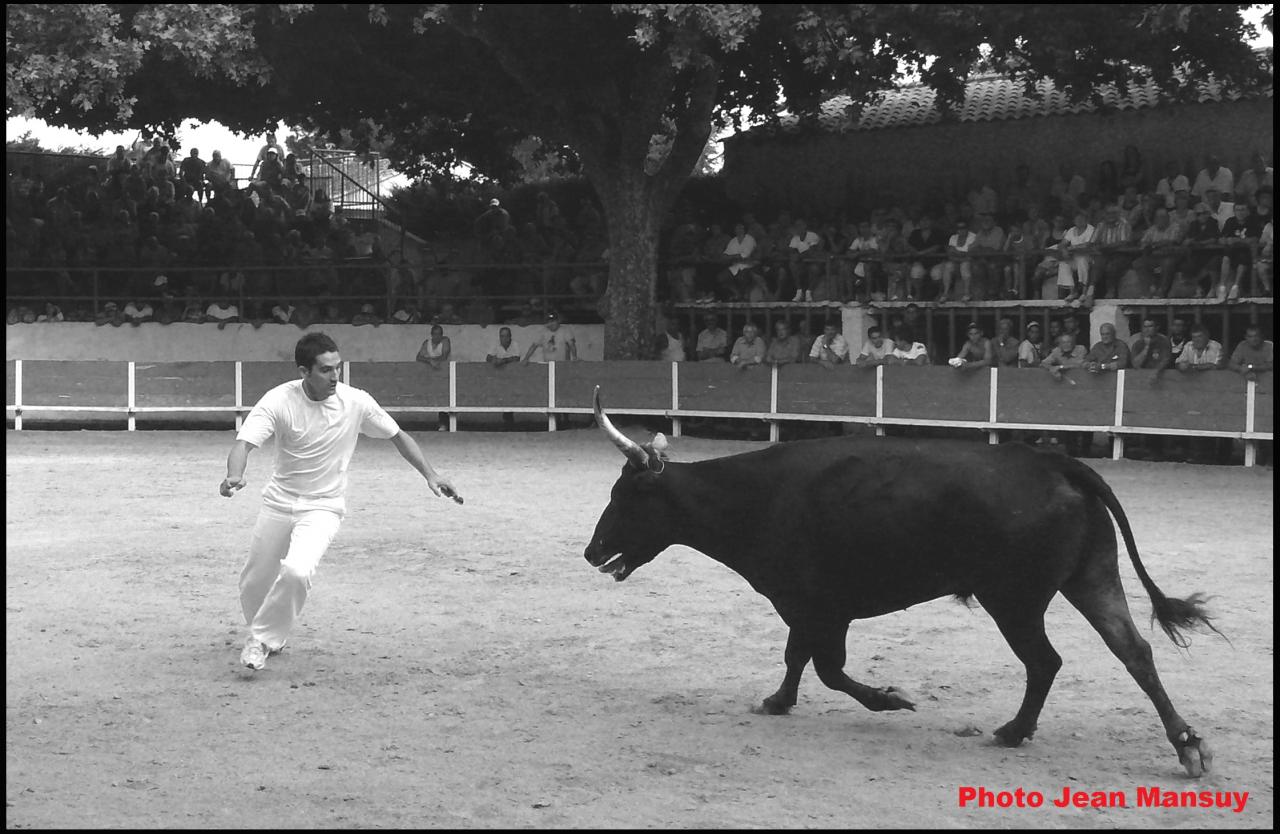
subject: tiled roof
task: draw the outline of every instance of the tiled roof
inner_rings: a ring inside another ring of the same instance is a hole
[[[1092,112],[1098,109],[1090,100],[1072,104],[1064,92],[1057,90],[1050,80],[1042,80],[1036,86],[1042,97],[1035,99],[1024,96],[1021,82],[997,76],[975,78],[967,83],[965,101],[953,111],[953,120],[961,122],[991,121]],[[849,96],[837,96],[823,103],[820,108],[819,123],[823,131],[844,132],[928,125],[944,120],[936,105],[936,92],[924,84],[891,89],[878,101],[865,105],[855,122],[848,114]],[[1153,107],[1161,103],[1155,83],[1150,81],[1143,85],[1131,85],[1127,94],[1122,96],[1113,88],[1105,88],[1102,98],[1107,108],[1130,110]],[[1233,101],[1254,96],[1237,92],[1225,92],[1216,81],[1200,84],[1198,102]],[[798,121],[795,117],[782,116],[780,127],[785,131],[797,130]],[[1268,88],[1264,95],[1271,98],[1273,92]]]

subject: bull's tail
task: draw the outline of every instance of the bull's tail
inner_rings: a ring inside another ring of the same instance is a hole
[[[1207,599],[1202,593],[1195,593],[1185,599],[1170,598],[1159,589],[1142,564],[1128,519],[1118,499],[1106,481],[1091,468],[1072,458],[1060,455],[1052,455],[1061,464],[1060,471],[1072,483],[1089,494],[1097,496],[1106,506],[1116,521],[1137,574],[1153,603],[1152,619],[1157,622],[1172,642],[1185,649],[1190,642],[1184,631],[1202,626],[1226,638],[1214,625],[1204,606]]]

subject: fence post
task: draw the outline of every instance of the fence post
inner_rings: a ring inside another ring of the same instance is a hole
[[[678,369],[680,363],[676,362],[671,362],[671,388],[672,394],[671,407],[673,412],[679,411],[679,373]],[[681,435],[681,418],[673,415],[672,420],[672,436],[678,439]]]
[[[23,379],[23,360],[19,359],[15,361],[15,431],[22,431],[22,401]]]
[[[883,375],[885,365],[876,365],[875,417],[879,420],[883,418]],[[875,435],[878,437],[884,437],[886,433],[883,424],[877,423],[875,429]]]
[[[1116,372],[1116,388],[1114,418],[1114,427],[1119,428],[1123,426],[1123,417],[1125,382],[1126,371],[1121,369]],[[1115,432],[1112,436],[1112,460],[1123,460],[1125,440],[1123,433]]]
[[[1245,430],[1247,435],[1253,433],[1255,429],[1256,380],[1246,380],[1246,419]],[[1257,440],[1246,437],[1244,444],[1244,466],[1248,468],[1256,465],[1257,447]]]
[[[127,406],[128,410],[127,425],[127,430],[131,432],[136,430],[135,405],[135,362],[130,360],[127,364],[128,381],[127,390]]]
[[[771,381],[770,404],[770,415],[776,415],[777,411],[777,398],[778,378],[779,370],[778,365],[772,365]],[[775,419],[770,419],[770,442],[778,442],[780,438],[780,430],[779,421]]]
[[[989,368],[990,372],[989,393],[989,422],[993,424],[997,422],[998,416],[998,369],[995,365]],[[988,431],[988,441],[989,445],[999,445],[999,431],[993,428]]]
[[[449,364],[449,404],[450,408],[449,417],[449,428],[450,432],[457,432],[457,412],[453,410],[457,408],[457,391],[456,368],[456,361],[451,360]]]
[[[555,373],[556,361],[549,361],[545,363],[548,369],[548,431],[553,432],[557,430],[557,424],[556,417],[553,411],[555,407]]]
[[[243,422],[243,414],[241,410],[243,403],[242,392],[242,360],[236,360],[234,364],[235,376],[235,382],[234,401],[236,409],[235,414],[235,429],[238,434]]]

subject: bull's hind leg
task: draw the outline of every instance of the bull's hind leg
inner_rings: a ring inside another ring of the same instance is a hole
[[[1061,658],[1048,639],[1044,629],[1044,615],[1049,600],[1037,599],[990,599],[979,596],[979,601],[992,617],[1014,653],[1025,666],[1027,678],[1023,701],[1015,717],[993,732],[994,739],[1004,746],[1015,747],[1033,736],[1039,716],[1056,675],[1062,664]]]
[[[1160,680],[1154,664],[1151,646],[1140,634],[1131,616],[1116,567],[1113,546],[1110,560],[1095,560],[1085,572],[1074,577],[1063,587],[1062,593],[1086,618],[1150,699],[1157,710],[1169,739],[1188,774],[1194,778],[1211,769],[1213,755],[1206,741],[1195,733],[1173,706]]]
[[[823,684],[834,690],[844,692],[872,711],[907,709],[914,711],[915,707],[897,687],[874,688],[855,681],[846,675],[843,668],[846,661],[845,641],[848,625],[841,627],[830,627],[814,632],[810,640],[815,671]]]
[[[765,698],[759,708],[753,711],[764,714],[779,715],[786,714],[797,702],[798,686],[805,667],[813,655],[807,643],[802,639],[798,630],[793,628],[789,632],[784,656],[786,665],[786,671],[783,682],[774,694]]]

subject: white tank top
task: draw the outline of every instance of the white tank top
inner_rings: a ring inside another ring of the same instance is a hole
[[[667,347],[662,351],[661,360],[669,362],[680,362],[686,359],[682,337],[667,333]]]

